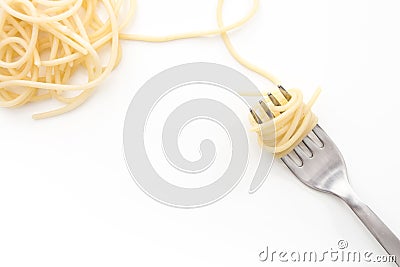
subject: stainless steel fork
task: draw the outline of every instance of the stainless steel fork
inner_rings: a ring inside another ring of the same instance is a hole
[[[400,266],[400,240],[367,205],[360,201],[349,184],[345,162],[339,150],[334,143],[321,127],[317,125],[308,136],[306,136],[298,146],[290,153],[282,158],[283,162],[298,179],[306,185],[316,190],[335,195],[344,201],[353,211],[376,239],[389,254],[395,256],[396,265]],[[272,119],[273,116],[267,105],[261,100],[260,104],[268,117]],[[285,99],[290,100],[291,96],[282,86],[278,87]],[[252,109],[250,111],[256,122],[262,124],[260,117]],[[280,105],[276,98],[271,94],[268,95],[274,105]]]

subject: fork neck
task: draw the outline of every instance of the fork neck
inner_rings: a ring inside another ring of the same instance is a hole
[[[341,199],[345,202],[350,206],[355,205],[360,202],[360,201],[357,196],[350,184],[347,177],[347,173],[344,171],[336,174],[338,179],[327,179],[326,182],[333,182],[328,185],[324,185],[329,187],[329,192],[330,192]]]
[[[358,206],[362,203],[361,202],[357,195],[352,188],[347,180],[348,179],[343,179],[341,182],[336,184],[332,191],[332,193],[344,201],[347,205],[351,207]]]

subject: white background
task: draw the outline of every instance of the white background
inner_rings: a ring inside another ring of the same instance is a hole
[[[130,176],[125,164],[122,147],[122,132],[125,113],[133,96],[144,82],[162,70],[180,64],[199,61],[213,62],[230,66],[246,75],[264,91],[273,88],[268,82],[240,66],[228,53],[219,37],[212,37],[159,44],[123,42],[124,57],[121,64],[84,105],[75,111],[57,118],[40,121],[31,120],[30,115],[55,106],[50,103],[33,104],[14,110],[0,109],[0,158],[1,166],[0,189],[0,266],[262,266],[275,264],[258,262],[258,253],[268,245],[272,249],[301,250],[330,250],[341,239],[348,240],[350,249],[385,254],[383,250],[348,208],[337,199],[308,189],[289,173],[280,161],[276,161],[266,182],[255,195],[247,194],[251,178],[247,175],[233,192],[217,203],[200,209],[186,210],[167,207],[151,199],[139,189]],[[243,56],[277,75],[286,87],[300,87],[308,98],[317,86],[322,86],[323,92],[314,109],[320,119],[320,123],[340,148],[346,160],[351,182],[356,191],[396,234],[400,235],[398,155],[400,148],[398,118],[400,44],[399,31],[398,1],[263,0],[257,16],[239,30],[229,33],[235,46]],[[147,0],[139,1],[137,15],[129,30],[133,32],[160,35],[215,27],[216,1]],[[226,1],[225,17],[227,22],[239,17],[250,7],[251,1],[231,1]],[[370,264],[367,266],[394,266],[390,264]]]

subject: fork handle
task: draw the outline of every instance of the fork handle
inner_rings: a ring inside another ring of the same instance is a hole
[[[371,233],[387,252],[390,255],[394,255],[396,259],[396,264],[400,267],[400,240],[368,206],[356,198],[353,197],[349,198],[342,198],[347,204],[354,212]]]

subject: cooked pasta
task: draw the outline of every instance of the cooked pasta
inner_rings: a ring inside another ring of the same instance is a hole
[[[275,154],[276,158],[281,158],[289,153],[306,137],[316,125],[318,120],[315,114],[311,112],[311,108],[315,102],[320,92],[320,89],[316,90],[310,101],[306,105],[303,101],[303,96],[301,91],[297,89],[290,89],[288,91],[291,96],[289,101],[278,91],[272,92],[273,96],[282,104],[279,106],[273,104],[269,97],[265,96],[264,101],[266,104],[268,109],[272,114],[274,118],[272,119],[268,116],[264,108],[259,103],[254,107],[254,111],[259,115],[262,122],[259,125],[252,116],[250,119],[253,126],[251,130],[258,134],[259,141],[266,149]]]
[[[239,27],[248,21],[256,12],[259,0],[254,0],[254,6],[245,17],[231,25],[213,30],[159,37],[125,34],[121,32],[134,16],[136,8],[136,0],[129,0],[130,7],[127,16],[121,21],[120,15],[124,0],[62,0],[58,1],[40,0],[0,0],[0,107],[12,108],[21,106],[31,102],[53,99],[63,102],[64,106],[58,109],[34,115],[33,119],[41,119],[56,116],[75,109],[87,99],[98,85],[102,83],[118,64],[122,56],[121,40],[129,40],[153,42],[162,42],[203,36],[216,35]],[[87,80],[76,85],[71,80],[76,73],[82,73],[83,69]],[[108,62],[104,67],[101,63],[101,50],[106,48],[110,50]],[[107,12],[107,20],[102,20],[98,13],[99,6]],[[70,96],[71,91],[77,92],[78,95]]]
[[[273,96],[277,99],[280,105],[274,105],[269,97],[265,97],[264,102],[267,106],[267,110],[273,114],[271,119],[263,108],[257,104],[254,108],[257,114],[263,115],[258,122],[252,116],[250,116],[250,120],[253,125],[252,130],[258,133],[259,143],[265,147],[277,157],[280,158],[286,155],[293,150],[316,125],[318,120],[314,113],[311,112],[311,108],[315,102],[321,90],[317,89],[308,104],[304,104],[302,92],[297,89],[293,89],[288,91],[291,96],[289,102],[279,91],[273,92]],[[276,77],[265,71],[261,68],[252,64],[240,56],[234,48],[226,31],[222,30],[221,35],[225,45],[230,53],[239,63],[269,80],[275,85],[282,88],[279,81]],[[219,1],[217,11],[217,17],[219,29],[224,29],[222,15],[223,1]]]
[[[65,104],[61,108],[33,115],[33,119],[44,119],[68,112],[80,106],[110,74],[122,58],[121,40],[153,42],[163,42],[204,36],[221,35],[225,45],[233,57],[244,66],[266,78],[279,88],[280,82],[276,77],[247,61],[236,52],[228,36],[228,32],[241,26],[254,16],[259,6],[259,0],[254,0],[251,10],[241,19],[231,25],[225,26],[222,18],[223,0],[218,0],[217,15],[218,28],[213,30],[171,35],[158,37],[123,33],[122,31],[134,17],[136,9],[136,0],[129,0],[129,9],[125,18],[120,18],[124,0],[61,0],[57,1],[43,0],[0,0],[0,107],[15,108],[31,102],[55,99]],[[317,123],[317,117],[310,111],[319,93],[319,89],[308,104],[304,104],[301,91],[293,89],[288,91],[292,98],[288,101],[279,94],[274,93],[282,106],[275,105],[266,97],[266,103],[274,118],[264,117],[260,125],[252,119],[254,125],[253,130],[258,134],[260,142],[278,157],[284,156],[305,137]],[[86,81],[77,85],[71,81],[77,72],[86,73]],[[101,62],[102,49],[110,50],[108,62],[104,67]],[[107,12],[107,20],[102,20],[98,13],[99,6]],[[69,96],[69,92],[76,92],[76,96]],[[254,108],[262,114],[263,110],[258,107]]]

